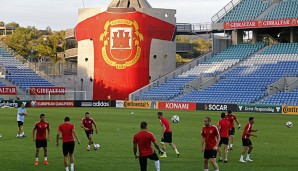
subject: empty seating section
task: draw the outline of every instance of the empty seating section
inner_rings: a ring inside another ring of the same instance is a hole
[[[227,49],[216,55],[212,58],[207,60],[207,61],[202,64],[200,64],[188,71],[182,74],[184,76],[194,75],[197,76],[214,76],[229,68],[254,53],[266,45],[265,44],[264,42],[258,42],[254,45],[253,45],[249,43],[242,43],[238,45],[234,45]]]
[[[4,83],[0,82],[0,88],[2,86],[6,86]]]
[[[30,69],[15,58],[11,54],[7,52],[2,48],[0,46],[0,67],[1,67],[5,68],[6,72],[5,78],[20,88],[27,92],[28,92],[30,86],[31,87],[53,87],[54,85],[36,74],[33,70]]]
[[[269,104],[286,105],[293,105],[298,106],[298,88],[297,88],[290,92],[279,92],[270,97],[265,99],[258,103],[261,104]]]
[[[265,1],[261,0],[243,0],[235,7],[221,19],[220,18],[219,22],[230,22],[247,21],[254,20],[268,8],[272,3],[272,2]]]
[[[298,43],[294,43],[292,44],[277,44],[264,50],[264,51],[248,59],[235,68],[228,72],[222,76],[220,76],[221,80],[217,83],[213,85],[202,91],[193,91],[181,97],[175,99],[175,101],[188,101],[192,102],[215,103],[253,103],[257,102],[263,98],[268,95],[267,92],[267,88],[269,85],[283,77],[298,77]]]
[[[170,80],[169,81],[154,88],[148,91],[143,93],[140,96],[136,97],[136,100],[169,100],[183,93],[183,89],[184,85],[188,83],[196,78],[196,76],[191,76],[187,77],[181,76],[179,76],[175,78]]]
[[[285,19],[294,18],[298,18],[298,0],[286,0],[288,1],[283,1],[281,2],[277,5],[264,17],[262,18],[265,20]]]
[[[135,97],[136,100],[140,99],[141,100],[169,100],[174,98],[182,94],[184,86],[188,83],[201,76],[209,77],[217,75],[228,68],[236,64],[265,46],[265,43],[258,42],[254,45],[247,43],[243,43],[238,45],[234,45],[220,53],[216,55],[212,58],[201,64],[198,64],[197,66],[173,79],[169,80],[169,81],[141,94],[140,96]]]

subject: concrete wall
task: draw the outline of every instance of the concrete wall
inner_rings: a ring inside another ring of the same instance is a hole
[[[155,80],[174,70],[176,67],[176,40],[173,42],[154,39],[151,41],[150,58],[149,74],[151,77],[151,81]],[[176,26],[176,20],[175,13],[176,15],[176,10],[168,9],[146,8],[138,8],[137,10],[147,14],[151,16],[155,17],[172,24]]]
[[[93,80],[94,70],[94,54],[93,41],[91,40],[84,40],[78,42],[78,57],[77,61],[78,65],[77,78],[75,81],[75,87],[74,89],[78,91],[85,91],[87,92],[86,96],[88,101],[89,100],[93,98],[93,82],[89,81],[91,77]],[[78,23],[82,21],[99,13],[103,12],[108,8],[82,8],[84,9],[79,9],[78,14]],[[82,98],[80,97],[75,97],[80,99]]]
[[[236,30],[232,31],[232,44],[234,45],[241,44],[239,43],[243,42],[243,30]]]
[[[212,49],[214,55],[230,47],[232,43],[232,42],[230,38],[225,39],[223,38],[218,39],[214,38],[213,40],[212,47],[213,51]]]

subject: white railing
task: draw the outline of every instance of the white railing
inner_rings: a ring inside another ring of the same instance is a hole
[[[224,7],[211,18],[211,21],[214,23],[218,22],[219,20],[229,12],[242,1],[240,0],[233,0],[231,1]]]

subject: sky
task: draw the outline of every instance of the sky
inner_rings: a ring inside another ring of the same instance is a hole
[[[0,21],[6,23],[15,22],[19,23],[21,27],[34,26],[39,29],[45,29],[48,25],[52,30],[57,31],[75,27],[77,23],[78,13],[78,8],[100,8],[108,6],[112,0],[1,0],[0,9]],[[176,15],[177,23],[202,23],[211,22],[211,17],[232,0],[147,0],[153,8],[157,8],[176,9]]]

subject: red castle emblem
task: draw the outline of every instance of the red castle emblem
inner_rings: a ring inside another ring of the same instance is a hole
[[[140,41],[144,41],[144,37],[139,31],[139,27],[137,22],[133,20],[121,19],[111,21],[107,21],[104,27],[105,32],[100,35],[100,41],[103,41],[104,46],[102,48],[102,55],[105,62],[110,65],[119,69],[125,69],[125,68],[133,65],[137,62],[140,57],[141,53]]]

